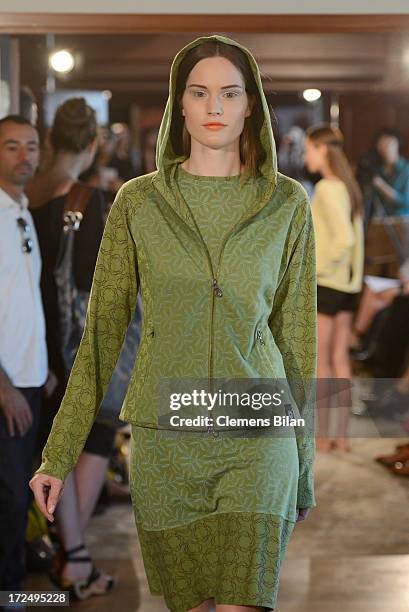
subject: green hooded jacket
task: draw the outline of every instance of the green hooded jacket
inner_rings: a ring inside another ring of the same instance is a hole
[[[127,328],[134,312],[139,286],[143,296],[144,314],[141,342],[120,417],[124,421],[143,427],[157,428],[159,381],[163,378],[268,378],[287,379],[296,403],[297,416],[313,419],[314,403],[306,389],[316,376],[317,346],[315,240],[308,196],[298,182],[279,173],[269,111],[256,61],[250,52],[236,41],[220,35],[196,38],[177,53],[171,67],[168,98],[159,132],[156,153],[157,170],[129,181],[120,188],[108,217],[96,265],[83,337],[71,373],[65,394],[42,455],[42,463],[37,473],[45,473],[64,480],[76,463],[90,431],[116,363]],[[187,157],[174,153],[170,136],[178,65],[188,50],[206,40],[218,40],[241,48],[248,57],[261,98],[264,118],[259,137],[266,153],[259,178],[247,178],[255,183],[253,205],[224,239],[218,262],[214,267],[188,207],[178,189],[175,177],[176,167]],[[298,507],[316,506],[313,483],[314,436],[296,431],[299,465]]]

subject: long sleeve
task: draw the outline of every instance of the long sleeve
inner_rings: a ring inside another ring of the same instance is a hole
[[[317,186],[317,200],[313,202],[312,213],[321,216],[321,223],[317,223],[315,227],[320,228],[320,234],[317,233],[317,241],[320,241],[320,256],[317,260],[317,276],[325,276],[332,273],[334,264],[340,263],[354,244],[355,237],[351,220],[351,207],[348,193],[345,187],[342,183],[331,181],[321,181]],[[325,228],[325,235],[320,235],[324,228]]]
[[[392,186],[395,192],[393,202],[400,204],[403,209],[401,213],[409,214],[409,173],[407,170],[403,177],[399,177],[400,179],[396,186]]]
[[[298,232],[292,246],[290,257],[275,294],[272,312],[269,318],[269,326],[282,355],[289,389],[297,405],[299,416],[305,419],[305,427],[295,427],[299,459],[299,477],[297,507],[316,507],[314,491],[313,464],[315,453],[314,423],[317,349],[317,305],[315,238],[309,202],[306,195],[304,200],[299,205],[298,218],[293,222],[294,229]]]
[[[126,197],[121,190],[118,194],[108,216],[99,250],[95,269],[82,339],[71,372],[64,397],[53,422],[52,428],[42,454],[42,463],[36,473],[45,473],[64,480],[75,465],[84,446],[99,409],[102,400],[118,358],[127,328],[135,310],[138,288],[138,276],[135,244],[131,235],[127,216]]]

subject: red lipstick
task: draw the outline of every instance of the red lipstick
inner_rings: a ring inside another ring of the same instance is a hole
[[[218,130],[226,126],[227,125],[219,122],[210,122],[206,124],[203,125],[208,129],[214,130]]]

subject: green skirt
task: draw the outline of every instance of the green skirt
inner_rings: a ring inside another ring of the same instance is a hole
[[[130,486],[135,518],[148,584],[152,595],[162,595],[170,612],[184,612],[213,597],[216,603],[255,606],[274,611],[278,593],[280,568],[294,527],[298,476],[298,456],[295,438],[217,439],[210,435],[193,438],[166,439],[157,430],[133,425],[130,464]]]

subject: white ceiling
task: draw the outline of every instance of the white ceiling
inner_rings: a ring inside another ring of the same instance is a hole
[[[205,14],[238,13],[296,14],[409,14],[409,0],[254,0],[250,2],[246,0],[214,0],[199,1],[185,0],[149,0],[92,0],[46,0],[38,0],[34,3],[30,0],[1,0],[0,12],[6,12],[23,13],[27,12],[58,13],[156,13],[169,14],[180,13],[191,14],[200,13]]]

